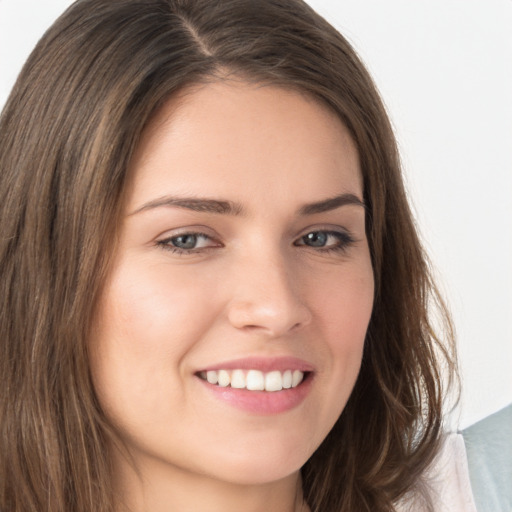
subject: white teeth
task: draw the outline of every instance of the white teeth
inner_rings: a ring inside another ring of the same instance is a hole
[[[274,371],[264,373],[258,370],[248,370],[236,369],[234,370],[212,370],[205,372],[200,372],[199,376],[211,384],[223,387],[231,386],[232,388],[272,392],[297,387],[302,381],[305,373],[299,370]]]
[[[215,371],[207,371],[206,374],[206,380],[211,384],[216,384],[218,383],[218,379],[217,372]]]
[[[218,385],[222,387],[227,387],[230,383],[230,377],[229,373],[225,370],[220,370],[218,373]]]
[[[265,383],[264,376],[262,372],[257,370],[249,370],[247,374],[246,381],[246,386],[248,390],[265,390]]]
[[[246,378],[244,373],[243,370],[235,370],[232,372],[231,379],[231,387],[236,388],[242,389],[246,387]]]
[[[281,372],[277,371],[273,371],[265,374],[265,391],[278,391],[283,389],[282,382],[282,376]]]
[[[296,370],[293,372],[292,381],[292,387],[294,387],[298,386],[303,379],[304,375],[304,373],[298,370]]]
[[[282,380],[282,385],[284,389],[288,389],[292,387],[292,371],[290,370],[288,370],[284,372]]]

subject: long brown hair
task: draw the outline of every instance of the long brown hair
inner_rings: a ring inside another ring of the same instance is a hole
[[[337,31],[300,0],[78,0],[45,34],[25,64],[0,118],[0,394],[0,511],[5,512],[113,512],[109,450],[110,427],[95,397],[88,368],[87,342],[95,304],[108,269],[108,259],[114,244],[128,166],[143,129],[160,105],[182,88],[227,73],[303,91],[333,109],[350,131],[359,151],[367,207],[367,229],[376,284],[374,308],[367,335],[361,371],[350,400],[332,431],[303,468],[304,497],[314,512],[392,511],[394,503],[414,488],[436,452],[441,431],[443,390],[440,360],[445,361],[447,375],[453,370],[450,319],[431,279],[428,263],[417,235],[403,185],[395,139],[384,108],[372,80],[349,44]],[[439,342],[430,320],[432,306],[445,328],[446,343]]]

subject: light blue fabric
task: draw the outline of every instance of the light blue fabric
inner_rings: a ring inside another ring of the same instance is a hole
[[[507,407],[462,431],[465,443],[468,460],[468,466],[473,495],[478,512],[512,512],[512,404]]]

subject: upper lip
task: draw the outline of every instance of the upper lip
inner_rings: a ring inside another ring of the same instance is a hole
[[[299,358],[290,356],[272,357],[250,357],[227,361],[214,364],[200,369],[200,371],[231,370],[239,369],[248,370],[254,369],[264,372],[279,371],[283,372],[287,370],[299,370],[303,372],[311,372],[315,370],[312,364]]]

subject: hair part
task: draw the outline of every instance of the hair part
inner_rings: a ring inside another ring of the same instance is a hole
[[[437,451],[442,424],[443,380],[439,367],[444,360],[449,375],[454,369],[453,335],[449,315],[433,283],[428,262],[417,235],[405,193],[394,135],[384,108],[372,80],[350,45],[337,31],[300,0],[78,0],[45,34],[27,61],[0,118],[0,208],[3,228],[0,243],[0,379],[3,389],[0,400],[0,509],[16,512],[112,512],[114,508],[109,451],[113,431],[96,399],[89,371],[87,346],[98,297],[108,274],[109,258],[114,249],[131,157],[149,120],[166,100],[191,85],[233,76],[301,91],[330,107],[350,131],[359,152],[367,209],[367,230],[376,284],[374,308],[366,340],[362,368],[349,402],[332,431],[303,468],[304,497],[313,511],[390,511],[415,485]],[[443,344],[431,324],[432,308],[440,312],[445,338]]]

